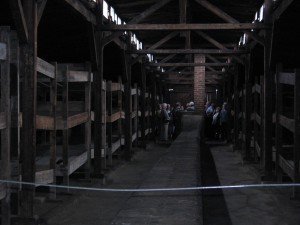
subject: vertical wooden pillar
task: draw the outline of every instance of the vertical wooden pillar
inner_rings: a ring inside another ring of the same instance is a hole
[[[272,37],[272,30],[268,28],[265,32],[264,60],[264,84],[263,89],[264,87],[264,109],[263,107],[264,115],[262,120],[263,122],[263,127],[264,139],[263,143],[264,157],[264,170],[265,180],[272,180],[272,114],[273,116],[272,104],[273,77],[270,70],[271,43]],[[264,23],[269,26],[272,21],[271,13],[272,5],[272,0],[265,0],[264,17]]]
[[[276,166],[275,170],[277,179],[278,181],[282,182],[282,169],[281,169],[279,164],[281,152],[282,152],[282,127],[280,123],[280,115],[282,115],[282,90],[282,86],[280,82],[280,73],[282,70],[282,65],[278,64],[276,68],[276,127],[275,136],[276,156]]]
[[[295,72],[295,76],[294,97],[294,118],[295,122],[294,143],[294,182],[299,184],[300,182],[300,175],[299,171],[300,167],[299,163],[300,157],[300,70],[296,68]],[[299,199],[300,197],[300,187],[294,187],[294,198]]]
[[[135,142],[134,140],[135,146],[136,146],[138,139],[138,90],[137,83],[134,84],[134,89],[136,94],[133,97],[133,109],[135,116],[133,121],[134,123],[133,130],[133,134],[137,135],[136,136]]]
[[[56,112],[57,106],[57,63],[53,63],[55,70],[54,79],[51,79],[50,84],[50,93],[51,115],[54,120],[54,126],[53,130],[50,131],[50,155],[51,153],[50,162],[50,169],[54,170],[54,174],[53,179],[55,184],[56,182],[56,177],[55,173],[56,167],[56,127],[57,114]],[[56,198],[56,192],[55,188],[52,188],[51,198]]]
[[[102,112],[101,110],[102,118],[102,123],[101,130],[102,134],[101,138],[102,142],[101,152],[102,162],[102,169],[106,169],[107,167],[107,157],[106,140],[107,142],[106,135],[106,126],[107,122],[106,121],[107,113],[106,108],[107,110],[106,99],[106,92],[107,94],[106,87],[106,81],[103,80],[102,85],[101,98]]]
[[[112,122],[110,121],[108,121],[107,126],[107,134],[108,154],[108,163],[111,167],[112,165]],[[111,117],[113,112],[112,111],[112,83],[113,82],[109,81],[107,83],[107,109],[108,117],[112,118]]]
[[[120,77],[118,77],[118,82],[120,86],[120,88],[118,92],[118,110],[122,115],[123,111],[123,91],[122,78]],[[118,120],[118,129],[119,139],[122,145],[122,139],[123,129],[122,122],[122,118]]]
[[[264,91],[265,93],[264,86],[264,76],[260,76],[261,91],[260,100],[260,115],[261,119],[260,128],[260,167],[263,168],[264,168],[265,161],[264,158],[265,158],[263,146],[264,138],[264,132],[263,128],[264,124],[263,122],[264,116]]]
[[[127,76],[127,81],[125,85],[125,156],[127,160],[130,160],[132,155],[132,105],[131,86],[131,57],[129,54],[125,54],[125,71]]]
[[[238,65],[236,65],[234,76],[234,148],[237,149],[239,148],[239,91],[238,87],[239,83],[239,78]]]
[[[141,147],[145,149],[146,147],[146,137],[145,133],[146,127],[146,113],[145,115],[146,109],[146,74],[146,70],[144,62],[145,59],[143,59],[143,63],[141,67],[141,116],[140,120],[141,124]]]
[[[0,28],[0,42],[5,43],[6,47],[6,59],[0,62],[1,95],[0,109],[0,113],[3,112],[4,114],[4,120],[6,125],[4,129],[1,130],[1,172],[0,177],[4,180],[11,180],[10,161],[10,136],[11,122],[10,99],[10,27]],[[4,184],[4,187],[6,195],[1,201],[1,218],[2,224],[10,225],[10,216],[11,212],[10,201],[10,193],[9,184]]]
[[[155,74],[153,74],[152,79],[152,83],[151,100],[151,124],[152,138],[155,138],[155,131],[158,123],[156,115],[156,108],[157,100],[156,102],[157,88],[156,79]],[[149,94],[150,96],[150,91]],[[150,111],[149,112],[150,114]]]
[[[96,58],[97,70],[94,74],[94,80],[93,78],[94,84],[93,88],[94,90],[94,147],[94,176],[98,177],[102,177],[102,154],[101,154],[104,149],[106,140],[103,137],[103,131],[102,127],[104,126],[103,121],[102,109],[103,107],[102,97],[103,91],[102,93],[103,73],[103,46],[102,42],[103,36],[103,32],[100,28],[103,23],[103,0],[97,0],[97,26],[98,28],[95,36],[96,42]]]
[[[245,140],[243,141],[243,145],[245,160],[251,160],[251,150],[250,148],[252,135],[251,132],[251,82],[250,78],[251,74],[251,58],[250,54],[246,56],[245,65],[245,84],[244,103],[244,111],[245,115],[244,122],[244,130]]]
[[[62,109],[63,129],[63,170],[64,168],[63,175],[63,180],[64,184],[69,185],[69,138],[68,119],[68,113],[69,109],[68,108],[69,100],[68,95],[69,97],[68,78],[68,74],[69,72],[68,67],[67,65],[64,69],[62,81],[62,100],[63,104]]]
[[[87,161],[85,165],[85,178],[88,179],[90,178],[91,168],[91,80],[92,74],[91,67],[90,63],[86,63],[86,68],[87,66],[89,77],[88,75],[88,80],[85,84],[85,112],[89,113],[88,114],[88,119],[86,123],[85,124],[85,147],[87,154]]]
[[[36,154],[36,92],[36,86],[37,74],[36,70],[37,48],[37,1],[33,0],[28,0],[23,2],[24,15],[27,23],[28,37],[28,43],[24,44],[21,49],[22,67],[22,73],[24,76],[22,100],[23,119],[21,147],[22,173],[22,181],[27,182],[35,182],[35,176],[36,166],[35,162]],[[33,218],[34,192],[36,187],[23,185],[20,204],[21,217],[30,218],[29,220]],[[27,222],[22,223],[27,225]]]
[[[258,113],[259,106],[258,108],[259,101],[258,96],[258,92],[256,91],[256,87],[259,83],[259,81],[258,77],[255,77],[255,81],[254,85],[255,87],[255,91],[253,93],[253,103],[254,121],[253,120],[254,128],[254,137],[253,141],[254,149],[254,159],[257,163],[258,160],[257,147],[256,143],[258,143],[259,136],[258,129],[258,125],[256,116],[260,113]]]

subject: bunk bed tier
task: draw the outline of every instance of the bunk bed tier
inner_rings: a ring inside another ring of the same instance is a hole
[[[57,113],[56,120],[56,130],[63,130],[72,128],[81,124],[88,122],[89,118],[89,113],[87,112],[71,112],[69,111],[67,120],[66,122],[60,114],[62,113]],[[39,112],[37,116],[36,117],[36,128],[42,130],[54,130],[54,124],[55,118],[46,114],[49,114],[45,112]]]
[[[67,172],[69,176],[73,173],[83,165],[87,162],[88,156],[88,152],[87,152],[84,144],[80,144],[82,145],[69,145],[68,153],[69,157],[69,162],[67,168]],[[41,173],[43,173],[41,171],[50,178],[52,174],[54,178],[54,172],[51,174],[49,167],[50,163],[51,151],[50,153],[50,148],[49,146],[44,149],[39,151],[37,151],[41,154],[37,156],[36,161],[37,170]],[[56,163],[57,161],[55,175],[61,177],[64,175],[64,169],[62,163],[62,158],[63,152],[62,147],[61,145],[57,145],[56,150]]]

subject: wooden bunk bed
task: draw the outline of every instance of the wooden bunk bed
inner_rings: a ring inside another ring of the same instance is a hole
[[[61,64],[53,66],[38,58],[38,72],[47,76],[50,81],[50,104],[46,102],[38,104],[37,109],[36,126],[38,130],[47,130],[50,134],[50,145],[44,149],[41,149],[43,154],[38,155],[36,163],[38,168],[43,169],[36,172],[36,183],[50,183],[54,181],[56,176],[63,177],[64,184],[69,184],[69,176],[82,166],[87,163],[86,176],[89,176],[89,169],[91,138],[91,88],[91,82],[92,78],[91,67],[89,63],[83,64]],[[70,145],[69,138],[71,129],[82,124],[85,126],[84,136],[84,144],[78,144]],[[71,101],[71,94],[73,90],[71,84],[78,88],[77,92],[84,93],[84,100],[80,101]],[[57,145],[56,136],[57,131],[61,131],[62,135],[62,144]],[[45,77],[39,81],[45,83]],[[61,101],[57,101],[61,97]],[[49,71],[54,71],[54,74]]]
[[[294,183],[300,183],[300,173],[299,169],[300,151],[300,117],[299,119],[300,111],[300,74],[298,69],[293,72],[282,72],[282,66],[278,64],[276,75],[276,136],[275,140],[276,160],[276,172],[278,180],[282,180],[282,171],[286,174],[292,179]],[[284,87],[288,87],[288,90],[293,90],[292,96],[293,104],[292,108],[287,109],[284,103],[286,101],[289,94],[284,91]],[[283,140],[284,128],[285,132],[289,132],[293,137],[292,143],[284,143]],[[300,192],[299,187],[293,187],[293,195],[298,198],[300,196]]]

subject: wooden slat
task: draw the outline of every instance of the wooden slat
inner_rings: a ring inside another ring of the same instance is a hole
[[[7,128],[6,127],[6,116],[4,112],[1,112],[0,115],[0,130],[3,129]]]
[[[249,53],[249,51],[240,49],[238,50],[234,50],[228,49],[230,50],[212,49],[154,49],[152,50],[137,50],[127,51],[128,54],[205,54],[220,54],[224,55],[239,54],[244,54]]]
[[[295,85],[295,73],[280,73],[279,76],[279,81],[281,84],[294,85]]]
[[[286,117],[282,115],[280,115],[279,118],[279,123],[284,127],[290,131],[293,132],[295,132],[295,124],[294,119],[291,119]]]
[[[115,113],[110,116],[108,115],[106,118],[106,122],[111,123],[112,123],[122,118],[122,112],[120,111],[121,112],[117,112]]]
[[[121,147],[121,140],[120,139],[115,142],[113,143],[112,144],[111,150],[112,154],[116,151]]]
[[[0,41],[0,60],[6,60],[7,56],[7,47],[5,43],[1,43]]]
[[[75,172],[75,171],[83,165],[84,165],[87,160],[88,153],[86,152],[85,152],[79,156],[75,157],[71,157],[69,163],[69,175],[70,175]]]
[[[39,184],[49,184],[54,182],[54,171],[52,168],[51,170],[37,171],[35,174],[35,182]]]
[[[54,118],[50,116],[43,116],[37,115],[36,118],[36,129],[41,130],[53,130],[54,128]]]
[[[69,129],[84,123],[88,121],[89,117],[89,113],[87,112],[82,112],[84,113],[77,114],[73,116],[68,117],[68,129]]]
[[[38,72],[49,77],[53,79],[55,78],[55,67],[51,64],[47,62],[42,59],[37,57],[37,72]]]
[[[286,174],[292,179],[294,179],[294,165],[292,160],[287,160],[282,156],[280,154],[279,159],[279,165]]]
[[[89,82],[89,72],[87,71],[79,71],[69,70],[68,73],[68,82]],[[65,72],[61,70],[59,70],[58,73],[57,81],[60,82],[64,81],[63,80],[63,77]]]

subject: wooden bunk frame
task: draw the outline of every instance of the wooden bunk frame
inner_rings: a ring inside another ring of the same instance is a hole
[[[300,167],[299,163],[300,157],[300,117],[299,119],[300,111],[300,77],[299,70],[296,69],[293,73],[282,72],[282,66],[277,64],[276,79],[276,140],[275,144],[276,154],[276,173],[278,180],[282,181],[282,171],[286,174],[292,179],[294,183],[300,183]],[[289,118],[283,115],[283,97],[282,86],[287,85],[294,89],[293,98],[294,96],[294,107],[293,118]],[[285,128],[293,134],[294,141],[293,146],[284,146],[282,139],[282,128]],[[284,153],[286,148],[290,148],[292,151],[292,159],[285,158]],[[300,192],[299,187],[293,187],[293,194],[295,198],[300,198]]]
[[[11,143],[10,139],[11,131],[11,113],[10,108],[11,108],[10,85],[10,75],[11,53],[11,32],[9,27],[0,27],[0,75],[1,83],[0,118],[1,145],[1,156],[0,175],[0,179],[5,180],[11,180]],[[11,193],[10,184],[0,183],[0,189],[1,211],[1,218],[2,224],[10,224],[10,215],[11,217],[10,202]]]

